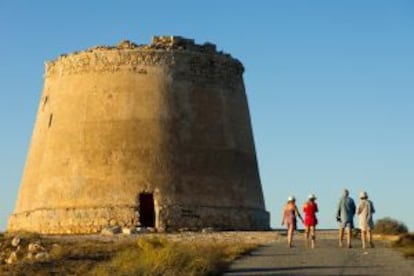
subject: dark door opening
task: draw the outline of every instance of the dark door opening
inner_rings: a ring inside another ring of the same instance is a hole
[[[154,201],[153,194],[151,193],[140,193],[139,196],[139,217],[140,225],[144,227],[154,227],[155,225],[155,218]]]

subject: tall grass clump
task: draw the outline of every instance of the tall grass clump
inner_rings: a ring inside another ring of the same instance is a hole
[[[408,229],[406,225],[404,223],[389,217],[385,217],[376,221],[373,231],[375,234],[396,235],[408,233]]]
[[[401,251],[405,257],[409,257],[414,258],[414,233],[409,233],[401,235],[397,241],[393,243],[393,247],[394,247]]]
[[[161,237],[138,238],[136,246],[121,251],[114,256],[109,262],[99,265],[93,270],[92,274],[101,276],[110,275],[161,275],[165,276],[186,275],[192,275],[196,276],[207,275],[217,275],[224,268],[226,264],[237,256],[256,247],[252,244],[232,244],[221,242],[206,243],[196,242],[173,242]]]

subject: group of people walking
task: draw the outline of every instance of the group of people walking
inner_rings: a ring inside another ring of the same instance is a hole
[[[373,214],[375,211],[372,201],[368,200],[368,195],[365,191],[360,193],[358,207],[355,205],[354,201],[349,195],[349,191],[345,189],[341,198],[340,198],[336,214],[336,218],[339,225],[339,246],[344,247],[343,240],[346,232],[346,244],[348,248],[352,248],[352,230],[354,227],[353,218],[357,212],[359,219],[359,224],[361,231],[361,235],[362,247],[365,249],[368,243],[370,247],[374,247],[372,240],[372,230],[374,226],[373,219]],[[314,248],[316,240],[315,229],[318,222],[316,215],[318,211],[318,206],[316,202],[316,197],[314,194],[310,194],[302,209],[305,217],[303,218],[296,204],[296,200],[294,196],[289,196],[286,204],[283,209],[282,224],[287,226],[287,237],[288,247],[292,247],[292,244],[294,232],[297,228],[297,217],[301,220],[304,226],[305,234],[305,242],[307,247]]]

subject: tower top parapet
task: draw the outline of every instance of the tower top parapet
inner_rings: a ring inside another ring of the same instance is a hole
[[[189,50],[207,52],[216,52],[216,45],[211,43],[207,42],[201,45],[195,43],[194,39],[190,39],[179,36],[153,36],[151,43],[149,46],[150,48],[161,49],[170,49],[185,50]]]
[[[195,43],[194,39],[190,39],[179,36],[153,36],[151,42],[147,44],[137,44],[129,40],[123,40],[114,46],[109,46],[103,45],[91,47],[85,50],[60,55],[57,59],[46,62],[45,74],[50,76],[57,73],[61,76],[65,74],[74,74],[89,71],[113,71],[128,68],[135,71],[137,66],[160,65],[174,66],[177,60],[202,65],[203,70],[207,70],[207,67],[213,70],[219,67],[228,68],[224,71],[230,71],[238,75],[243,74],[244,68],[240,61],[234,58],[229,54],[217,51],[216,45],[208,42],[201,44]],[[180,56],[185,56],[190,57],[187,59],[177,58]]]
[[[121,50],[125,49],[136,50],[147,50],[186,51],[217,54],[229,57],[231,57],[231,55],[218,50],[215,44],[208,42],[201,44],[197,44],[194,39],[190,39],[180,36],[153,36],[151,42],[148,44],[137,44],[129,40],[122,40],[115,46],[100,45],[94,46],[82,51],[76,51],[69,54],[63,54],[59,57],[65,57],[69,55],[76,55],[83,52],[90,52],[102,50]]]

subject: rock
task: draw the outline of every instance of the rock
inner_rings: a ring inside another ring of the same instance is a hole
[[[0,251],[0,260],[5,260],[6,258],[6,252],[2,251],[1,253]]]
[[[19,245],[19,247],[18,245],[15,251],[16,253],[22,255],[20,253],[24,252],[23,251],[22,246]]]
[[[28,253],[26,256],[26,259],[32,260],[34,257],[33,253],[29,252]]]
[[[6,259],[6,263],[8,264],[12,264],[16,262],[17,262],[18,258],[17,260],[17,253],[15,252],[11,252],[10,256]]]
[[[214,228],[212,227],[205,227],[207,228],[203,228],[201,232],[204,233],[211,233],[216,232]]]
[[[180,228],[179,227],[178,232],[182,232],[180,233],[185,232],[189,232],[190,230],[190,228],[186,227],[182,227],[184,228]]]
[[[112,235],[121,233],[122,229],[120,226],[109,226],[111,227],[106,227],[101,230],[101,234],[104,235]]]
[[[123,40],[118,43],[117,47],[121,49],[131,49],[137,47],[138,45],[128,40]]]
[[[49,254],[46,252],[40,252],[36,254],[35,257],[36,260],[45,260],[49,259]]]
[[[148,233],[152,232],[150,228],[146,227],[137,227],[136,229],[136,233],[142,233],[140,234]]]
[[[123,227],[122,229],[122,233],[126,235],[136,234],[137,233],[137,229],[133,227]]]
[[[20,237],[16,236],[12,239],[11,244],[12,246],[16,247],[20,244],[21,240]]]
[[[44,246],[43,248],[39,243],[30,243],[28,246],[28,252],[33,253],[44,252],[45,250]]]
[[[64,251],[62,246],[58,244],[56,244],[56,243],[52,245],[52,247],[49,252],[50,255],[56,257],[61,257]]]

